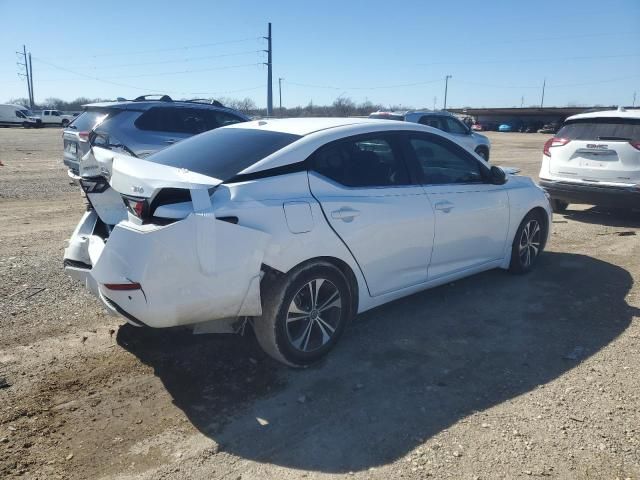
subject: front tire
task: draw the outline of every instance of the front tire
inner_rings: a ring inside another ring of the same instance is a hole
[[[65,119],[66,120],[62,120],[61,124],[62,128],[66,128],[69,124],[69,121]]]
[[[331,263],[319,261],[297,267],[286,275],[265,286],[263,290],[263,316],[254,320],[254,330],[258,341],[264,351],[274,359],[293,367],[305,367],[317,362],[327,354],[336,344],[353,314],[353,296],[349,283],[342,272]]]
[[[546,227],[542,216],[539,212],[532,211],[524,218],[519,227],[513,240],[511,258],[509,269],[512,273],[521,274],[530,272],[534,268],[543,249],[546,237]]]

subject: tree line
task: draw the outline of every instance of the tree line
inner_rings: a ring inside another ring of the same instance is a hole
[[[366,116],[373,112],[382,110],[386,111],[409,110],[410,107],[399,105],[388,105],[376,104],[369,101],[357,103],[348,97],[340,96],[329,105],[316,105],[311,101],[305,106],[299,106],[288,108],[282,108],[274,107],[274,116],[291,117],[352,116]],[[80,97],[72,101],[66,101],[58,98],[50,97],[34,105],[34,110],[53,109],[64,111],[81,111],[83,105],[92,103],[114,101],[114,99],[92,98]],[[208,100],[217,100],[225,106],[238,110],[250,116],[267,116],[266,108],[258,108],[251,98],[240,99],[225,97],[221,98],[212,98]],[[29,102],[27,98],[10,99],[7,103],[23,105],[29,108]]]

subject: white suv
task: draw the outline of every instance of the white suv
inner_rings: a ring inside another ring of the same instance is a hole
[[[629,208],[640,208],[640,110],[626,110],[621,107],[616,110],[593,112],[575,115],[568,118],[556,135],[545,143],[540,174],[540,184],[550,196],[554,211],[564,211],[570,203],[574,203]]]

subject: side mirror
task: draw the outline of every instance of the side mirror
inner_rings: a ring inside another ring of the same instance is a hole
[[[497,185],[504,185],[507,181],[507,176],[504,170],[497,166],[493,165],[490,169],[490,180],[492,184]]]

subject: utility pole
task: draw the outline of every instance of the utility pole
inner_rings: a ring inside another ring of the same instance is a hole
[[[279,86],[279,105],[280,113],[282,116],[282,82],[283,78],[278,78]]]
[[[268,42],[268,48],[266,51],[268,55],[267,62],[266,64],[268,69],[267,80],[267,116],[272,116],[273,114],[272,84],[272,25],[270,21],[268,24],[268,36],[264,37]]]
[[[433,98],[433,109],[435,112],[436,108],[437,98],[435,95]]]
[[[524,102],[524,96],[522,96],[521,99],[521,104],[520,108],[523,108]]]
[[[633,96],[632,108],[633,107],[635,107],[636,97],[636,93],[638,93],[634,91]]]
[[[545,77],[543,81],[542,92],[540,108],[543,108],[544,102],[545,89],[546,83],[546,79]]]
[[[31,95],[31,100],[32,104],[36,104],[35,103],[35,100],[33,82],[32,61],[31,57],[31,53],[29,52],[28,56],[29,72],[30,87]],[[33,105],[32,106],[33,109]]]
[[[444,101],[444,105],[443,110],[446,110],[447,104],[447,99],[448,85],[448,81],[451,77],[452,79],[452,75],[446,75],[445,78],[445,86]]]
[[[18,73],[18,75],[26,78],[27,82],[29,103],[30,103],[30,108],[33,108],[33,103],[32,86],[30,78],[28,63],[28,59],[26,51],[26,47],[27,46],[23,45],[23,52],[17,52],[15,53],[23,57],[24,63],[19,62],[16,64],[24,68],[24,73]]]

